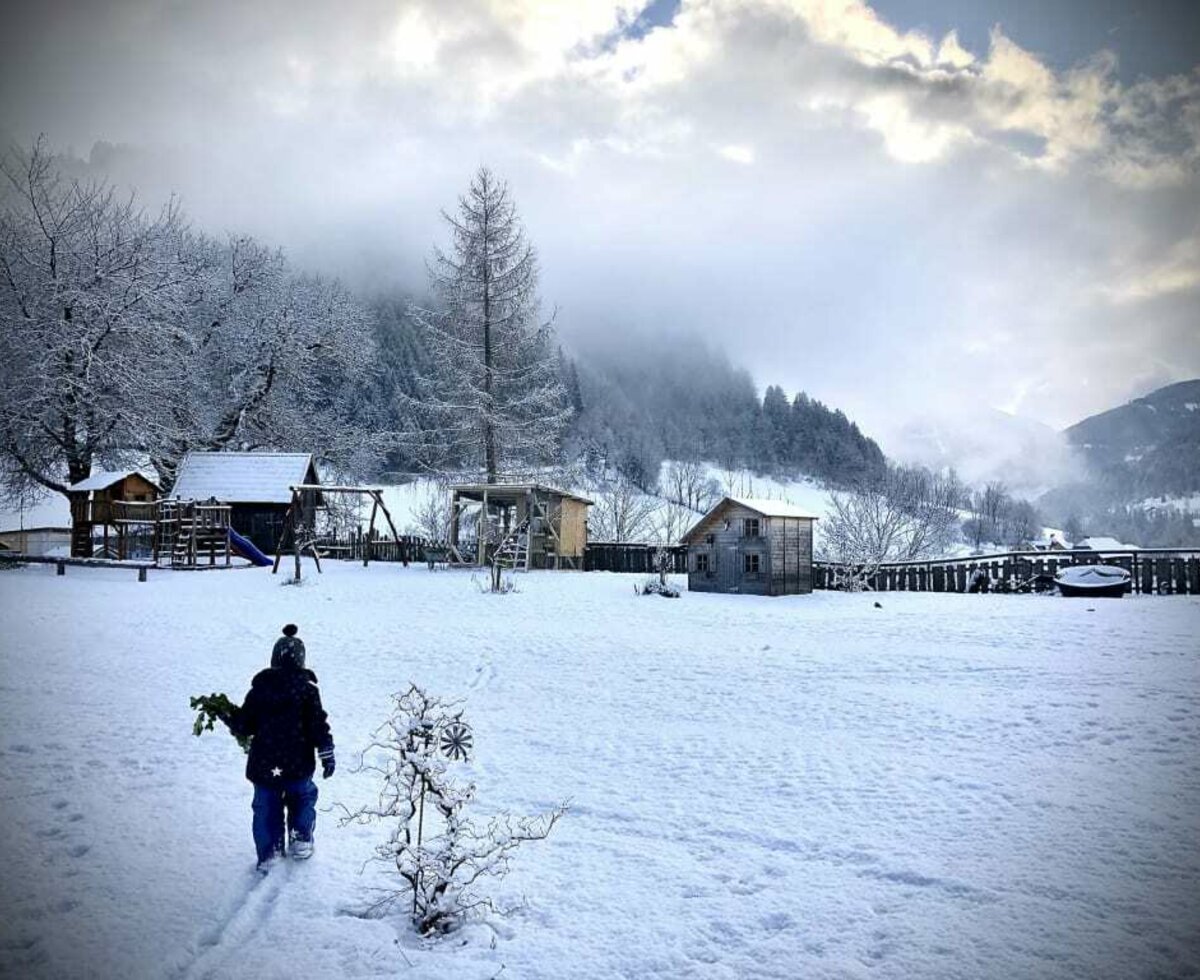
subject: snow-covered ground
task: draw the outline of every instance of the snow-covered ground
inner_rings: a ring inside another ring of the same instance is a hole
[[[829,594],[770,599],[685,593],[678,601],[634,596],[635,575],[529,573],[511,596],[482,595],[466,573],[331,563],[292,588],[266,570],[152,574],[143,585],[129,571],[37,568],[0,572],[0,792],[5,831],[0,836],[0,975],[18,977],[411,977],[416,978],[1113,977],[1197,975],[1200,956],[1200,600],[1180,596],[1101,600],[891,593],[878,596]],[[378,827],[339,828],[332,813],[320,813],[315,859],[256,878],[250,834],[250,790],[237,744],[222,732],[192,737],[188,696],[222,690],[239,699],[285,621],[298,622],[337,737],[339,769],[321,788],[320,807],[368,800],[375,783],[352,764],[389,708],[388,693],[416,681],[438,695],[462,697],[477,738],[473,775],[482,807],[534,813],[570,798],[573,808],[548,840],[523,847],[498,894],[525,907],[432,944],[414,938],[403,917],[361,918],[382,872],[361,867],[384,832]]]

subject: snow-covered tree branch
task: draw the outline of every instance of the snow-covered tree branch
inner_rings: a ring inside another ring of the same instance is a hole
[[[545,838],[567,810],[565,803],[538,817],[518,817],[503,811],[483,825],[476,824],[466,813],[476,788],[451,777],[450,765],[466,760],[474,751],[472,734],[456,707],[412,684],[404,693],[393,695],[393,714],[377,731],[367,751],[383,757],[362,767],[377,774],[381,780],[378,800],[353,812],[345,810],[341,824],[384,822],[389,826],[389,837],[375,848],[375,858],[390,866],[405,885],[398,890],[392,889],[372,909],[381,912],[403,903],[417,931],[423,935],[451,931],[473,910],[495,910],[495,903],[481,890],[486,879],[505,876],[513,853],[522,843]]]

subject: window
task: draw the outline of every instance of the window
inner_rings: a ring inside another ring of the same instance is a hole
[[[710,546],[715,544],[715,534],[708,534],[705,538],[705,543]]]
[[[706,553],[697,553],[695,557],[695,571],[699,573],[707,573],[710,569],[710,556]]]
[[[749,538],[756,538],[760,536],[760,518],[745,518],[743,521],[743,536]]]
[[[760,573],[760,555],[756,553],[743,554],[743,569],[745,574],[750,575],[756,575]]]

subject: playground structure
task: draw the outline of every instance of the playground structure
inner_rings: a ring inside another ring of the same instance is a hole
[[[277,573],[284,553],[289,551],[294,557],[294,580],[299,582],[302,576],[301,555],[306,552],[313,558],[318,572],[321,573],[320,558],[316,525],[316,512],[322,505],[323,496],[327,494],[354,495],[372,500],[368,530],[363,540],[363,566],[368,566],[376,541],[375,526],[378,513],[382,512],[391,530],[393,543],[399,548],[401,541],[389,511],[384,503],[381,488],[354,486],[331,486],[305,483],[291,486],[291,502],[286,512],[283,532],[278,541],[273,564],[273,574]]]
[[[91,559],[95,557],[97,532],[99,532],[101,555],[122,560],[131,557],[138,543],[128,537],[129,525],[122,522],[123,508],[130,505],[144,505],[156,501],[159,495],[159,487],[136,471],[119,472],[97,472],[67,488],[72,523],[70,553],[72,558]]]
[[[451,486],[450,539],[447,550],[450,563],[464,565],[492,565],[515,570],[544,569],[582,569],[587,540],[587,518],[591,500],[563,490],[535,483],[520,484],[472,484]]]
[[[213,501],[201,502],[170,498],[151,502],[122,501],[113,503],[114,521],[117,531],[117,559],[121,560],[137,555],[148,555],[155,565],[181,569],[230,565],[235,548],[231,541],[230,506]],[[236,553],[249,557],[239,548]]]

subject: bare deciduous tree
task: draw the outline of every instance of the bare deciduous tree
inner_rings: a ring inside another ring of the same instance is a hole
[[[953,474],[943,477],[918,469],[890,467],[883,476],[865,481],[852,491],[831,494],[829,512],[820,526],[820,557],[836,565],[836,578],[841,588],[865,589],[881,565],[887,562],[932,557],[943,553],[957,531],[958,521],[957,508],[962,490]]]
[[[171,373],[162,370],[163,353],[186,345],[186,311],[199,271],[186,258],[187,229],[174,201],[154,216],[142,211],[133,197],[119,197],[110,185],[63,178],[54,157],[39,139],[29,155],[11,154],[3,160],[3,205],[0,216],[0,442],[8,491],[35,486],[65,494],[69,485],[89,476],[94,460],[110,458],[137,442],[153,423]]]
[[[11,154],[2,162],[3,197],[0,215],[0,474],[9,493],[36,486],[66,494],[69,485],[89,475],[94,462],[114,463],[131,454],[150,455],[167,490],[179,460],[188,449],[309,448],[323,458],[351,462],[378,448],[362,434],[343,395],[350,375],[360,375],[371,362],[372,339],[359,306],[340,285],[291,271],[283,254],[238,236],[222,244],[191,231],[174,201],[152,216],[104,183],[69,179],[60,174],[60,161],[39,141],[28,155]]]
[[[705,464],[697,460],[671,461],[665,468],[660,481],[662,496],[695,512],[705,512],[715,505],[721,494],[720,486],[715,479],[708,476]]]
[[[426,484],[417,501],[413,511],[416,533],[435,543],[444,543],[450,539],[451,514],[449,485],[441,481],[432,481]]]
[[[654,499],[648,496],[631,481],[619,472],[602,481],[591,492],[594,502],[589,519],[589,538],[598,541],[623,542],[633,541],[649,532],[655,509]]]

